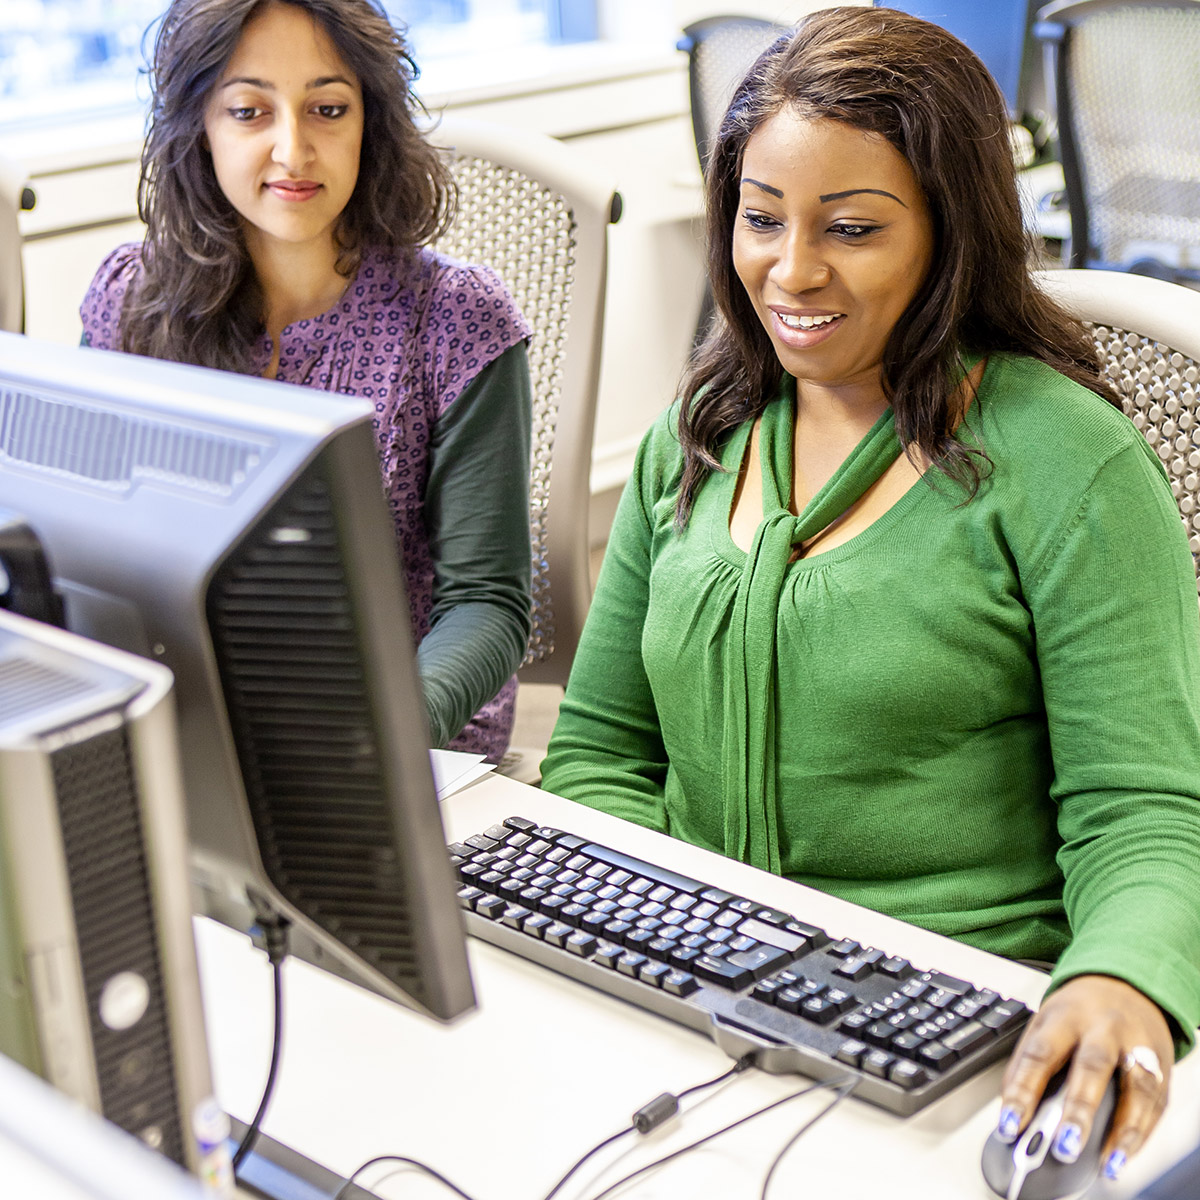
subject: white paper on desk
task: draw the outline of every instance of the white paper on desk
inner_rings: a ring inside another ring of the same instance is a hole
[[[437,795],[439,802],[495,769],[494,765],[486,762],[483,755],[473,754],[436,749],[430,749],[430,758]]]

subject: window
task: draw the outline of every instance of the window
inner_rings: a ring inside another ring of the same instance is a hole
[[[122,110],[145,104],[149,93],[144,76],[143,39],[148,52],[152,42],[145,32],[163,10],[163,0],[2,0],[0,7],[0,124],[60,121],[75,114]],[[589,40],[596,37],[596,0],[383,0],[383,6],[394,21],[407,23],[416,61],[421,65],[470,49],[509,50],[531,44]]]

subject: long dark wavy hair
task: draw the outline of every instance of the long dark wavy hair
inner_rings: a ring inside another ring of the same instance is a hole
[[[765,51],[736,90],[713,144],[707,168],[707,263],[716,311],[712,327],[684,372],[679,434],[685,457],[676,506],[677,524],[686,524],[698,488],[719,463],[720,446],[732,429],[758,416],[780,388],[783,370],[768,336],[733,268],[731,244],[738,213],[742,160],[747,141],[762,124],[787,107],[808,119],[827,118],[883,137],[906,158],[924,194],[933,224],[934,249],[928,275],[886,342],[882,365],[882,389],[894,409],[897,434],[910,456],[916,451],[974,496],[987,465],[986,455],[954,438],[966,404],[958,385],[961,352],[1015,351],[1043,361],[1116,405],[1119,401],[1101,377],[1095,348],[1083,327],[1038,289],[1030,276],[1030,248],[1020,209],[1004,99],[982,63],[966,46],[938,26],[886,8],[841,7],[816,11]]]
[[[141,162],[139,214],[146,225],[140,285],[128,295],[121,319],[120,349],[160,358],[246,372],[253,370],[253,350],[263,330],[263,296],[244,242],[240,217],[220,188],[204,139],[206,106],[251,16],[265,4],[285,2],[307,13],[323,28],[360,82],[365,110],[358,181],[336,228],[337,270],[348,278],[355,273],[365,246],[412,248],[432,241],[450,224],[454,205],[454,184],[440,154],[423,139],[414,121],[421,108],[410,87],[417,74],[402,33],[368,0],[173,0],[163,17],[155,39],[150,77],[153,98]]]

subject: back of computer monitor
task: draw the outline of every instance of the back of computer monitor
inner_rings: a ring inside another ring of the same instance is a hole
[[[0,613],[0,1050],[172,1160],[214,1182],[230,1182],[228,1151],[219,1141],[198,1141],[197,1132],[220,1122],[214,1109],[191,921],[184,814],[169,672],[154,664],[22,617]]]
[[[291,952],[375,991],[445,1020],[473,1005],[462,924],[432,780],[424,702],[417,677],[396,539],[383,498],[369,404],[310,389],[107,352],[58,347],[0,334],[0,505],[21,512],[44,545],[71,629],[165,663],[175,675],[196,900],[199,910],[248,933],[270,920],[288,924]]]

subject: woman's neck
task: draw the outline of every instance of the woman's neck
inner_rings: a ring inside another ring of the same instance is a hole
[[[324,244],[289,245],[276,242],[265,243],[248,236],[248,250],[264,298],[264,318],[267,332],[276,346],[282,329],[294,322],[319,316],[335,305],[350,281],[336,270],[338,253],[331,241]]]

